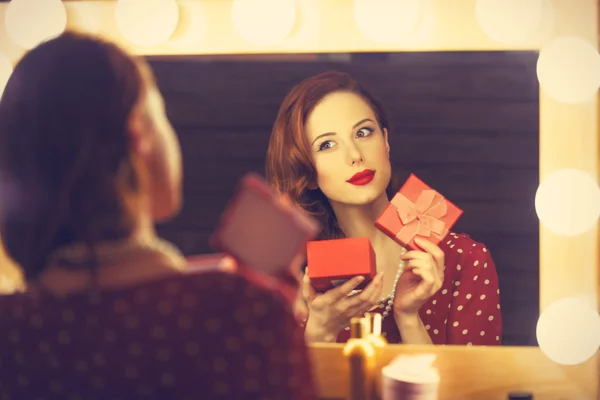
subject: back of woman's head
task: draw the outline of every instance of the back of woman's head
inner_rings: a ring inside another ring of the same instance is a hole
[[[266,176],[270,183],[278,192],[288,194],[293,201],[314,217],[320,220],[323,227],[320,238],[333,238],[343,236],[327,198],[320,189],[316,188],[317,174],[311,154],[308,140],[305,130],[307,119],[318,103],[328,95],[335,92],[351,92],[361,97],[372,109],[380,128],[390,130],[389,121],[386,111],[380,101],[353,77],[346,73],[334,71],[329,71],[306,79],[291,89],[286,96],[279,110],[272,132],[266,156]]]
[[[127,130],[128,118],[142,93],[145,79],[136,61],[116,46],[98,39],[73,33],[67,33],[40,45],[25,55],[16,66],[0,101],[0,172],[15,190],[13,206],[3,210],[1,232],[6,251],[23,269],[25,276],[30,279],[42,271],[51,252],[62,246],[75,242],[93,243],[101,240],[122,238],[130,234],[132,227],[130,208],[139,182],[130,152]]]

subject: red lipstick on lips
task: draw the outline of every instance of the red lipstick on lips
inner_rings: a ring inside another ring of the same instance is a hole
[[[348,180],[347,181],[347,182],[357,186],[360,186],[365,185],[369,183],[373,180],[375,173],[375,171],[367,169],[357,173]]]

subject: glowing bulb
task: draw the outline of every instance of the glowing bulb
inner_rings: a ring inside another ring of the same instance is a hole
[[[354,18],[358,28],[367,37],[377,42],[388,43],[393,43],[397,42],[415,31],[419,22],[422,7],[421,0],[354,0]]]
[[[67,24],[67,15],[65,7],[60,0],[12,0],[5,9],[5,28],[8,35],[13,41],[21,47],[28,50],[33,48],[42,42],[57,36],[63,33]]]
[[[79,31],[97,35],[101,29],[102,22],[101,18],[103,6],[102,2],[89,2],[83,7],[73,8],[69,10],[69,21],[72,22],[72,26]]]
[[[12,65],[10,61],[4,54],[0,53],[0,96],[1,96],[8,81],[12,73],[13,69]]]
[[[600,188],[592,176],[583,171],[575,169],[562,169],[554,172],[547,176],[540,184],[535,196],[535,207],[538,217],[544,226],[558,235],[567,236],[575,236],[583,233],[595,226],[600,215]]]
[[[232,15],[232,21],[235,30],[242,38],[250,43],[260,46],[270,46],[281,42],[286,39],[294,27],[296,19],[296,4],[294,0],[234,0],[231,11]]]
[[[188,50],[196,45],[202,40],[205,35],[206,27],[206,20],[202,4],[198,2],[183,2],[179,4],[181,12],[179,22],[177,28],[169,40],[169,46],[178,47],[184,50]]]
[[[565,365],[573,365],[582,363],[594,355],[600,346],[600,314],[585,301],[575,298],[565,298],[553,303],[542,312],[538,321],[536,332],[538,343],[543,353],[554,362]]]
[[[537,64],[537,77],[544,92],[559,102],[575,104],[594,100],[597,91],[600,86],[600,55],[593,45],[577,37],[563,37],[553,41],[541,49]]]
[[[115,11],[117,28],[126,39],[137,46],[146,47],[158,45],[168,40],[174,32],[177,27],[179,19],[179,10],[176,0],[118,0]]]
[[[297,7],[296,24],[299,28],[298,30],[293,32],[288,38],[287,36],[286,44],[292,47],[305,47],[311,43],[315,43],[318,39],[319,35],[320,16],[318,8],[317,2],[322,0],[296,0]]]
[[[476,17],[480,26],[487,36],[496,41],[507,44],[516,44],[530,38],[537,31],[542,21],[545,0],[477,0],[476,5]]]

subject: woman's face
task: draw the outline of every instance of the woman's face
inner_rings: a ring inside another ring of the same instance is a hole
[[[380,128],[375,115],[368,103],[359,95],[349,92],[334,92],[323,98],[308,116],[305,128],[317,174],[317,184],[320,189],[331,202],[352,205],[362,205],[371,204],[384,195],[391,177],[391,167],[389,159],[388,131]]]
[[[180,145],[176,134],[167,117],[162,96],[154,84],[149,84],[145,95],[140,101],[137,127],[134,121],[134,133],[137,129],[138,135],[134,134],[134,145],[141,157],[149,174],[148,181],[148,188],[152,217],[156,222],[170,218],[179,211],[182,201],[182,166]]]

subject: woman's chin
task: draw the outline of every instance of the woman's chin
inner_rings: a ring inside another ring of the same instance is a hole
[[[338,202],[349,206],[356,206],[369,207],[377,203],[385,194],[385,192],[375,191],[369,192],[357,193],[351,196],[346,196],[343,200]]]

